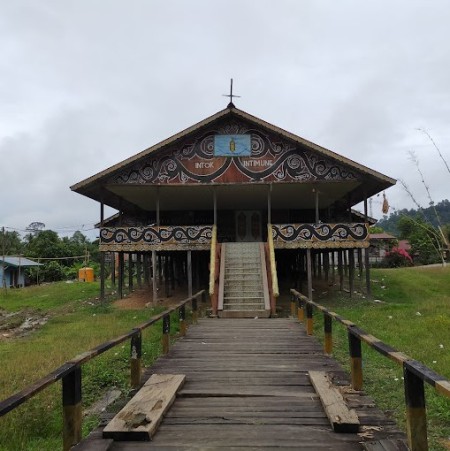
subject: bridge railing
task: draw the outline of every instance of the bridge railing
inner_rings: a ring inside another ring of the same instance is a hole
[[[308,335],[313,335],[313,308],[323,313],[324,324],[324,351],[328,354],[332,353],[332,319],[346,327],[348,335],[352,389],[361,390],[363,385],[362,358],[361,342],[365,343],[379,353],[395,362],[403,368],[406,411],[406,422],[409,447],[411,451],[424,451],[428,449],[425,391],[424,386],[425,382],[435,388],[436,392],[450,398],[450,381],[419,362],[362,330],[354,323],[329,310],[323,306],[314,302],[294,289],[291,289],[291,312],[294,313],[296,308],[299,321],[304,321],[306,312],[306,329]]]
[[[142,332],[162,319],[162,342],[163,354],[167,354],[169,350],[170,336],[170,315],[178,309],[180,335],[184,336],[187,328],[186,319],[186,306],[190,301],[192,308],[192,322],[196,322],[198,318],[198,300],[206,301],[206,290],[202,290],[172,307],[154,316],[149,320],[137,326],[130,331],[109,341],[103,343],[96,347],[77,356],[21,391],[0,402],[0,417],[6,414],[22,404],[49,386],[60,380],[62,381],[63,425],[63,449],[68,450],[82,439],[82,376],[81,369],[82,365],[125,341],[130,340],[130,380],[132,388],[138,388],[141,384]]]

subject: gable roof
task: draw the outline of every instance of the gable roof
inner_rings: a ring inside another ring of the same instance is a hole
[[[4,258],[0,256],[0,265],[4,262],[6,265],[16,267],[25,267],[40,266],[41,264],[29,259],[24,257],[14,256],[5,256]]]
[[[197,123],[174,135],[98,173],[90,177],[71,186],[71,190],[85,195],[88,188],[101,180],[110,176],[117,171],[131,165],[137,161],[146,157],[173,144],[177,141],[227,116],[239,118],[250,122],[262,128],[272,132],[288,140],[299,144],[322,155],[344,164],[362,173],[374,177],[386,187],[396,184],[396,180],[378,172],[325,148],[256,117],[242,110],[237,109],[232,105]]]

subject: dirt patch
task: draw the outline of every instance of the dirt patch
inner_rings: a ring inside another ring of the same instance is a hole
[[[152,290],[146,289],[142,289],[140,290],[136,290],[129,294],[124,298],[113,302],[114,306],[120,309],[127,310],[138,310],[153,307],[153,295]],[[178,289],[169,297],[161,297],[157,299],[156,305],[169,307],[182,301],[188,297],[186,289]]]
[[[43,325],[49,320],[49,314],[44,314],[36,310],[28,309],[16,312],[8,312],[4,310],[0,310],[0,340],[2,339],[15,338],[25,336]]]

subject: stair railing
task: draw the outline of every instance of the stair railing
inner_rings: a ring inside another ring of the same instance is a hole
[[[218,262],[220,262],[220,244],[217,243],[217,227],[215,224],[212,229],[211,245],[210,256],[210,270],[209,289],[209,293],[211,301],[212,313],[216,316],[218,307],[218,279],[220,270],[220,266]]]
[[[272,225],[268,223],[268,236],[269,258],[271,275],[272,285],[272,291],[274,298],[279,297],[279,289],[277,273],[275,255],[273,238],[272,231]]]

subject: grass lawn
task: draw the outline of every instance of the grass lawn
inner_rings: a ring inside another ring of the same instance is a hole
[[[345,318],[354,322],[362,329],[426,365],[436,372],[450,380],[450,268],[434,267],[430,268],[379,269],[372,270],[373,300],[367,300],[358,295],[351,299],[347,295],[323,296],[318,302],[341,314]],[[363,366],[365,390],[374,397],[378,405],[383,409],[390,412],[400,426],[405,427],[405,410],[402,368],[363,344]],[[450,399],[436,394],[434,389],[426,385],[426,394],[430,443],[430,450],[450,450]],[[347,336],[343,327],[334,322],[334,354],[348,369],[348,353]],[[316,315],[317,320],[315,327],[317,335],[321,337],[322,315]],[[373,302],[379,299],[382,303]]]
[[[59,283],[17,290],[9,290],[7,296],[2,292],[0,296],[0,308],[12,311],[28,308],[39,309],[43,312],[51,312],[50,319],[42,328],[23,338],[0,340],[0,399],[4,399],[34,382],[76,355],[121,334],[146,321],[163,309],[120,310],[93,302],[100,291],[97,283]],[[62,437],[61,382],[57,382],[21,406],[0,419],[0,450],[24,450],[37,451],[62,449]],[[129,388],[129,341],[82,366],[83,388],[83,405],[88,406],[100,397],[108,388],[117,387],[126,393]],[[149,365],[160,353],[161,326],[158,324],[143,331],[143,363]],[[96,418],[86,418],[84,426],[86,431],[96,422]],[[177,317],[172,317],[173,331],[177,329]]]

